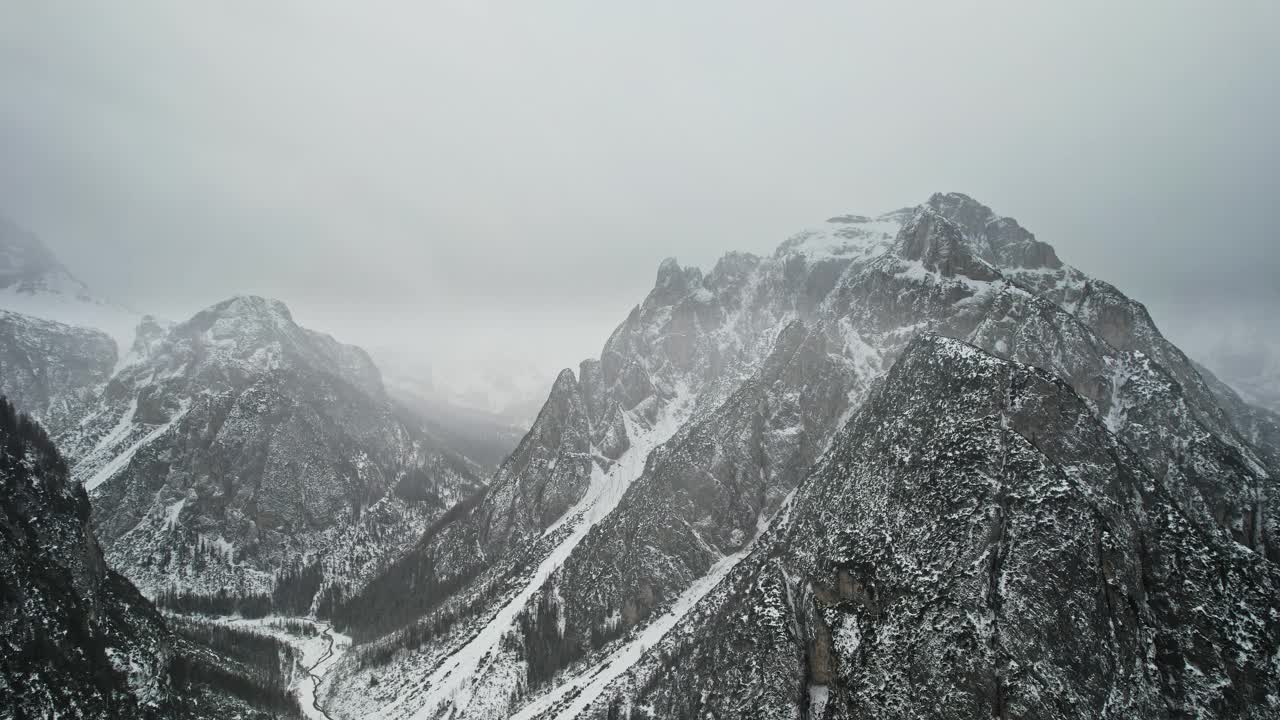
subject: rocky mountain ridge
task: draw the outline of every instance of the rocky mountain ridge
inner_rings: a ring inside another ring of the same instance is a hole
[[[432,519],[481,485],[481,469],[440,445],[400,413],[384,392],[378,371],[364,352],[298,326],[282,302],[237,296],[168,329],[156,328],[149,342],[135,346],[133,361],[113,377],[80,425],[58,439],[76,461],[72,473],[89,488],[109,560],[149,593],[172,592],[212,595],[220,591],[243,596],[271,594],[283,575],[305,577],[300,610],[306,612],[323,586],[340,589],[354,583],[422,532]]]
[[[86,291],[62,293],[57,278],[83,288],[40,242],[28,234],[11,264],[17,281],[1,303],[68,320],[71,325],[6,311],[0,313],[0,390],[47,424],[69,466],[72,479],[90,490],[94,523],[106,560],[164,609],[184,613],[258,616],[268,612],[303,616],[327,611],[408,549],[439,516],[482,487],[497,446],[515,443],[480,420],[466,430],[452,426],[448,409],[413,407],[386,393],[379,372],[365,352],[299,326],[284,303],[251,296],[233,297],[177,324],[133,315],[128,342],[89,328],[101,326],[87,309],[107,307]],[[274,709],[289,708],[290,663],[281,677],[273,657],[305,639],[293,638],[277,648],[186,619],[176,625],[194,649],[171,658],[182,685],[193,679],[231,686]],[[198,690],[198,701],[220,707],[237,707],[221,693]],[[487,456],[483,466],[463,454],[471,449]],[[240,642],[251,656],[234,657]],[[205,647],[211,639],[226,646]]]
[[[55,433],[67,430],[84,416],[96,395],[110,378],[117,364],[115,343],[104,333],[0,310],[0,392]]]
[[[563,373],[548,407],[560,407],[556,434],[534,430],[514,457],[545,458],[512,482],[496,482],[482,503],[512,510],[468,512],[475,537],[493,533],[493,517],[503,518],[499,536],[525,539],[497,545],[451,586],[437,582],[459,556],[446,554],[395,576],[399,582],[430,580],[439,591],[408,628],[385,636],[338,670],[328,700],[342,716],[421,717],[572,716],[644,654],[642,645],[660,639],[701,596],[732,571],[850,414],[861,408],[873,386],[921,332],[960,338],[1005,358],[1046,369],[1083,396],[1093,416],[1139,456],[1201,533],[1226,533],[1258,557],[1276,559],[1274,439],[1244,427],[1242,411],[1158,332],[1142,305],[1061,262],[1054,251],[1016,223],[959,194],[939,195],[918,207],[873,218],[845,215],[786,241],[771,258],[730,253],[707,275],[666,260],[660,267],[654,289],[609,339],[599,360],[585,361],[577,377]],[[547,456],[582,458],[570,473]],[[593,491],[608,483],[608,502]],[[374,585],[394,592],[393,578]],[[555,698],[577,697],[568,707]]]
[[[745,560],[668,636],[584,710],[581,717],[1019,717],[1070,718],[1143,717],[1268,717],[1276,712],[1280,637],[1275,617],[1280,568],[1239,544],[1224,530],[1206,532],[1180,511],[1179,491],[1166,485],[1098,419],[1089,402],[1051,373],[993,357],[965,343],[928,336],[915,340],[843,430],[782,515]]]
[[[108,373],[101,335],[0,315],[13,340],[0,361],[17,370],[8,385],[53,420],[77,478],[90,489],[107,560],[164,603],[186,611],[319,615],[356,641],[315,683],[316,708],[333,718],[922,717],[1265,716],[1277,703],[1280,418],[1245,401],[1164,338],[1141,303],[1063,263],[1051,245],[967,196],[952,192],[882,216],[843,215],[788,239],[769,257],[730,252],[708,273],[664,260],[652,290],[611,335],[598,356],[560,374],[533,426],[485,485],[482,471],[392,401],[365,353],[297,326],[284,304],[256,297],[234,297],[174,326],[147,320]]]

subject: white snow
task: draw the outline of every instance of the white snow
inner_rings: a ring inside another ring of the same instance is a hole
[[[106,463],[84,482],[86,490],[92,491],[122,470],[140,449],[163,435],[177,423],[185,415],[189,408],[189,403],[184,403],[180,410],[171,417],[168,422],[157,427]],[[131,420],[132,412],[128,415]]]
[[[98,330],[110,336],[117,346],[118,357],[123,358],[129,353],[141,316],[129,310],[88,296],[84,286],[68,276],[65,287],[47,278],[46,286],[35,293],[18,291],[16,285],[0,290],[0,308],[14,312],[78,327]]]
[[[606,472],[594,465],[590,485],[582,500],[547,531],[548,536],[571,524],[572,531],[539,566],[518,593],[500,609],[479,633],[438,667],[416,687],[368,717],[375,718],[401,717],[403,705],[411,703],[418,709],[411,717],[417,720],[429,720],[439,715],[446,706],[461,711],[471,705],[474,693],[473,681],[481,677],[492,664],[503,636],[512,631],[517,618],[529,601],[555,570],[561,566],[593,526],[612,512],[630,485],[643,471],[649,453],[674,435],[690,412],[693,396],[685,391],[669,402],[651,429],[644,429],[624,415],[628,434],[633,440],[632,447]]]
[[[1120,362],[1113,362],[1109,379],[1111,385],[1110,392],[1111,397],[1108,409],[1103,421],[1108,430],[1114,434],[1123,430],[1126,424],[1126,417],[1131,401],[1127,393],[1123,393],[1123,389],[1130,378],[1127,368]]]
[[[825,711],[829,698],[829,687],[825,686],[810,686],[809,691],[810,705],[808,715],[809,718],[817,719],[824,717]]]
[[[133,421],[138,405],[137,396],[132,399],[129,409],[121,416],[119,421],[108,434],[99,441],[86,458],[92,458],[101,453],[107,451],[125,439],[133,425]],[[82,421],[81,426],[86,423]]]
[[[187,502],[185,497],[171,504],[166,507],[165,512],[166,521],[165,526],[166,529],[172,529],[178,525],[181,512]]]
[[[522,708],[511,720],[530,720],[553,708],[569,694],[576,692],[576,697],[551,717],[568,719],[573,718],[601,695],[607,686],[636,664],[649,648],[657,644],[704,597],[748,554],[751,544],[737,553],[724,557],[713,566],[708,574],[696,581],[676,599],[669,610],[645,626],[599,664],[586,669],[575,677],[563,680],[553,691]]]
[[[836,259],[846,260],[869,259],[889,248],[901,227],[900,219],[895,214],[873,219],[839,220],[798,233],[787,240],[778,249],[778,253],[802,255],[812,262]]]
[[[623,675],[640,660],[647,651],[658,643],[712,590],[751,552],[755,544],[754,540],[738,552],[721,558],[706,575],[696,581],[676,599],[668,610],[632,635],[619,647],[597,664],[586,668],[573,677],[562,679],[555,689],[523,707],[511,720],[530,720],[549,711],[554,711],[548,720],[571,720],[598,698],[612,682]],[[794,496],[794,489],[784,501],[775,518],[780,517],[786,522]],[[762,520],[757,523],[760,530],[757,539],[767,532],[773,521]],[[576,695],[567,704],[560,706],[568,695]]]
[[[310,720],[334,720],[317,707],[317,692],[325,678],[352,644],[351,638],[335,631],[327,624],[308,617],[268,616],[254,619],[230,618],[217,619],[228,625],[274,637],[291,645],[298,654],[298,662],[304,672],[299,672],[290,687],[298,701],[304,716]],[[311,624],[318,630],[317,634],[309,636],[292,634],[281,626],[282,621],[296,621]]]

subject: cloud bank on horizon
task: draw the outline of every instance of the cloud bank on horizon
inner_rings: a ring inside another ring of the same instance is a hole
[[[877,213],[922,201],[935,191],[964,191],[1027,226],[1071,263],[1145,301],[1172,338],[1195,351],[1217,343],[1224,329],[1280,345],[1272,315],[1280,302],[1272,207],[1277,190],[1280,47],[1268,36],[1280,19],[1275,3],[1211,6],[1181,1],[1044,7],[1004,1],[975,7],[822,2],[797,7],[759,2],[664,3],[625,7],[588,2],[228,3],[196,7],[147,0],[123,5],[66,8],[44,3],[9,8],[0,36],[0,211],[35,231],[95,290],[137,308],[178,316],[234,293],[253,292],[288,300],[301,321],[392,357],[423,357],[439,367],[508,367],[547,373],[596,353],[612,328],[651,285],[658,261],[669,255],[707,268],[726,250],[768,252],[791,233],[837,213]]]

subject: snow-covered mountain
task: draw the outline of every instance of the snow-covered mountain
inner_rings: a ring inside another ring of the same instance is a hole
[[[284,304],[255,297],[234,297],[176,325],[132,313],[95,298],[35,236],[6,221],[0,224],[0,305],[25,311],[0,310],[0,391],[45,424],[72,465],[72,476],[90,489],[98,530],[111,563],[152,596],[189,605],[222,591],[219,608],[286,594],[297,613],[341,596],[415,540],[435,517],[479,488],[493,467],[516,441],[507,427],[494,428],[477,418],[461,420],[453,408],[424,407],[394,400],[385,392],[379,371],[363,351],[297,326]]]
[[[610,337],[599,357],[561,374],[539,419],[483,495],[441,518],[406,556],[336,608],[334,618],[358,643],[324,680],[320,701],[335,718],[792,717],[947,716],[939,699],[955,694],[957,718],[980,706],[997,716],[1128,717],[1157,706],[1238,717],[1279,702],[1277,669],[1270,661],[1205,653],[1197,638],[1264,659],[1277,654],[1275,577],[1280,440],[1275,417],[1244,402],[1164,339],[1140,303],[1067,265],[1027,230],[962,194],[938,194],[921,206],[877,216],[842,215],[784,242],[771,257],[727,254],[708,274],[665,260],[653,290]],[[1101,577],[1090,597],[1129,607],[1090,609],[1089,628],[1128,623],[1102,661],[1085,668],[1028,626],[1052,618],[1066,626],[1055,592]],[[1219,587],[1197,574],[1184,587],[1167,579],[1178,564],[1225,564]],[[1067,523],[1083,513],[1104,536],[1102,556],[1066,550],[1099,534]],[[876,678],[911,646],[924,654],[895,669],[900,688]],[[900,628],[920,617],[935,618],[919,642],[911,645]],[[920,496],[886,485],[889,472],[901,474]],[[934,693],[901,698],[928,677]],[[1022,530],[1046,552],[1015,546]],[[1010,595],[1006,610],[1000,587],[1040,584]],[[894,588],[867,601],[868,585]],[[1116,663],[1147,663],[1126,676]],[[1079,567],[1086,556],[1102,558],[1094,569]],[[1050,707],[1048,696],[1076,699]]]
[[[207,625],[165,617],[126,579],[106,565],[91,522],[89,499],[83,487],[71,479],[65,461],[40,425],[0,397],[0,589],[0,629],[4,637],[0,660],[0,718],[175,718],[209,720],[233,717],[256,720],[298,715],[297,703],[286,690],[299,664],[290,649],[266,636],[220,629],[209,633]]]
[[[100,390],[110,378],[117,364],[117,350],[112,338],[100,332],[0,310],[0,393],[55,433],[68,429],[82,418]]]
[[[932,717],[1272,717],[1276,711],[1276,608],[1280,566],[1183,513],[1185,498],[1100,420],[1093,405],[1052,373],[995,357],[962,342],[927,335],[913,342],[838,435],[831,448],[753,549],[680,623],[611,684],[549,706],[543,717],[557,716],[557,708],[585,707],[582,717]]]
[[[104,335],[14,313],[0,314],[2,389],[43,416],[91,500],[95,536],[83,530],[89,507],[77,505],[82,537],[101,537],[106,560],[164,605],[184,612],[305,615],[331,622],[344,640],[295,685],[320,717],[393,719],[787,717],[815,720],[867,717],[1271,717],[1280,711],[1280,415],[1250,403],[1166,340],[1139,302],[1067,265],[1030,231],[956,192],[880,216],[840,215],[788,239],[769,257],[730,252],[707,273],[664,260],[653,287],[592,358],[556,376],[530,429],[491,475],[457,448],[490,443],[492,425],[451,423],[439,398],[394,398],[365,352],[299,326],[282,302],[236,296],[173,326],[146,318],[123,352]],[[11,265],[58,275],[28,242]],[[267,664],[291,665],[268,646]]]
[[[81,328],[96,330],[107,334],[115,343],[118,356],[124,357],[133,345],[136,327],[143,317],[128,309],[95,296],[88,287],[70,272],[38,237],[10,220],[0,216],[0,309]]]
[[[299,615],[354,586],[418,537],[437,516],[482,486],[482,470],[426,432],[387,397],[378,372],[364,352],[298,326],[283,303],[247,295],[221,302],[170,328],[144,324],[132,361],[113,377],[77,426],[57,436],[60,445],[74,462],[72,473],[91,493],[97,527],[110,562],[149,594],[184,607],[222,593],[230,598],[216,603],[230,610],[265,597]]]
[[[0,539],[0,630],[4,635],[4,652],[0,654],[0,715],[7,717],[122,717],[159,716],[175,709],[167,669],[174,656],[173,644],[158,614],[127,581],[106,566],[89,524],[89,501],[82,487],[69,480],[67,469],[52,443],[36,423],[20,417],[8,402],[0,399]]]

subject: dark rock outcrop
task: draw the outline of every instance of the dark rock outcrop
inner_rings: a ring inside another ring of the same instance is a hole
[[[1001,360],[960,342],[930,336],[914,342],[834,442],[831,449],[751,556],[588,714],[604,718],[614,696],[651,717],[969,718],[1273,717],[1280,681],[1272,660],[1280,650],[1280,572],[1275,564],[1238,545],[1225,530],[1204,531],[1182,513],[1177,492],[1147,470],[1142,458],[1097,420],[1090,403],[1045,371]]]
[[[83,488],[69,479],[66,465],[43,430],[0,397],[0,632],[4,649],[0,654],[0,717],[169,717],[177,709],[169,679],[169,666],[175,655],[174,643],[157,612],[130,583],[106,565],[91,526],[89,500]]]

